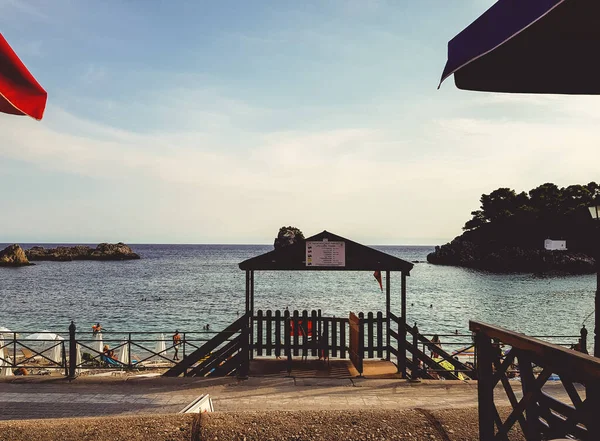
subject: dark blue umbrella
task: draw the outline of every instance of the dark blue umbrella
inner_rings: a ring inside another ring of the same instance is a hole
[[[440,83],[454,73],[456,86],[460,89],[494,92],[568,94],[600,94],[600,0],[500,0],[448,43],[448,59]]]

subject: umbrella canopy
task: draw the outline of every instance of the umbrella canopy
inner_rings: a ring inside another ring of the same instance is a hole
[[[51,349],[49,358],[54,362],[58,364],[61,364],[62,360],[62,356],[63,344],[60,342],[64,340],[64,338],[58,335],[55,339],[55,343],[53,343],[54,345]]]
[[[5,340],[0,333],[0,376],[13,376],[12,368],[10,364],[10,359],[8,353],[9,352],[5,346]]]
[[[103,353],[103,341],[102,334],[101,332],[97,332],[93,337],[93,341],[91,345],[90,345],[92,349],[101,354]],[[94,354],[94,356],[96,355],[98,354]]]
[[[82,356],[81,352],[81,348],[79,344],[77,344],[76,347],[76,374],[80,374],[81,372]]]
[[[129,364],[129,343],[127,342],[123,342],[122,346],[120,347],[119,354],[118,358],[121,363],[126,365]]]
[[[448,59],[440,83],[453,74],[457,88],[469,90],[495,92],[569,94],[600,94],[600,65],[595,58],[600,48],[600,27],[597,22],[600,11],[600,2],[592,0],[500,0],[448,43]]]
[[[167,355],[166,354],[166,344],[164,334],[161,333],[155,347],[155,352],[163,356]]]
[[[3,338],[13,338],[13,332],[9,329],[5,327],[0,326],[0,337]]]
[[[25,340],[38,340],[53,341],[58,339],[62,339],[63,338],[58,335],[59,334],[53,333],[47,330],[42,330],[44,331],[37,332],[29,335],[25,337]]]
[[[0,33],[0,112],[17,115],[27,115],[38,120],[42,119],[46,104],[47,98],[47,93],[34,78],[16,54],[2,35]]]

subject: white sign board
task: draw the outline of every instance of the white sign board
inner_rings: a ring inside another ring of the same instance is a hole
[[[345,267],[345,242],[341,241],[306,241],[306,267]]]

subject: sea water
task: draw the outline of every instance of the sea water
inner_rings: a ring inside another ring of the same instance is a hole
[[[0,268],[0,325],[16,331],[38,331],[44,329],[65,332],[72,319],[80,329],[88,330],[97,321],[108,331],[200,331],[208,323],[212,330],[222,329],[243,314],[245,305],[245,273],[237,267],[241,261],[272,250],[272,246],[258,245],[132,245],[133,250],[142,256],[141,260],[109,262],[82,261],[66,262],[36,262],[35,266],[16,268]],[[595,275],[542,277],[530,274],[497,274],[455,267],[429,265],[425,257],[434,248],[414,246],[374,246],[379,250],[409,261],[417,261],[407,280],[407,323],[417,323],[422,333],[435,334],[467,333],[469,320],[478,320],[532,335],[578,335],[583,321],[594,309]],[[348,317],[349,312],[385,311],[385,297],[371,272],[328,272],[320,271],[272,272],[256,271],[255,276],[255,310],[320,309],[324,316]],[[391,273],[392,312],[400,316],[400,273]],[[593,314],[586,324],[593,335]],[[23,244],[27,248],[36,244]]]

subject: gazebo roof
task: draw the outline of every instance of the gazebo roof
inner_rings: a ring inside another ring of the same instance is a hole
[[[352,271],[400,271],[408,274],[413,267],[412,263],[358,243],[326,231],[324,231],[288,247],[277,249],[244,261],[239,264],[240,269],[247,271],[252,270],[319,270]],[[345,266],[307,266],[306,261],[306,242],[344,242],[345,254]]]

